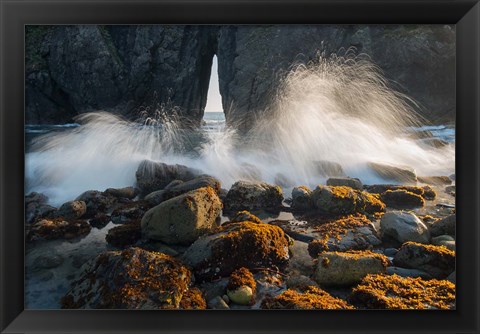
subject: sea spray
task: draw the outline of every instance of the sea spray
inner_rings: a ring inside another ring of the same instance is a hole
[[[99,112],[80,115],[76,120],[80,126],[61,133],[54,133],[36,138],[26,157],[26,192],[37,191],[47,194],[54,205],[73,199],[85,190],[129,186],[135,184],[135,172],[140,162],[145,159],[187,165],[219,178],[226,189],[238,179],[255,178],[274,183],[283,178],[293,185],[305,184],[312,186],[326,181],[313,167],[313,161],[329,161],[341,164],[347,175],[360,178],[365,184],[384,182],[368,168],[368,162],[373,161],[414,167],[419,175],[449,174],[454,172],[454,142],[437,148],[423,144],[412,136],[411,130],[428,124],[412,111],[412,101],[389,88],[379,69],[366,59],[361,59],[347,52],[345,56],[320,57],[309,64],[296,66],[285,76],[274,102],[262,115],[270,115],[258,119],[248,133],[238,133],[234,126],[227,127],[224,122],[210,123],[198,129],[182,128],[174,117],[166,117],[164,111],[132,123],[114,114]]]

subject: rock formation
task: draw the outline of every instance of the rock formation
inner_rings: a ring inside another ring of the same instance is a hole
[[[74,116],[89,111],[104,110],[121,114],[133,119],[143,115],[153,116],[157,110],[170,116],[174,113],[186,124],[196,126],[200,124],[205,107],[213,56],[217,54],[220,91],[227,122],[245,129],[251,127],[253,120],[267,113],[281,78],[294,64],[305,63],[316,58],[319,51],[329,54],[342,48],[355,47],[359,53],[365,53],[381,68],[392,86],[396,89],[407,94],[420,104],[417,110],[423,116],[435,122],[455,121],[455,31],[453,27],[436,25],[368,26],[363,25],[259,26],[160,26],[28,26],[26,30],[26,123],[31,124],[71,122]]]

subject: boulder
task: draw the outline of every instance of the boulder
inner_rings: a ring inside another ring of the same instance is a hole
[[[367,251],[350,251],[348,252],[328,252],[322,253],[318,259],[318,263],[314,274],[314,278],[317,283],[321,285],[332,286],[339,286],[352,285],[357,283],[368,274],[377,274],[386,272],[386,268],[389,264],[388,259],[383,255]]]
[[[292,209],[298,211],[307,211],[313,209],[313,202],[311,197],[312,191],[306,186],[297,186],[299,187],[294,187],[292,191]]]
[[[311,197],[315,208],[324,213],[337,214],[364,213],[384,212],[385,206],[376,195],[356,190],[343,186],[326,186],[318,185],[312,193]]]
[[[233,272],[230,276],[229,281],[227,287],[227,295],[232,302],[236,304],[243,305],[250,305],[254,303],[255,299],[256,287],[256,283],[252,274],[247,268],[241,267]]]
[[[82,267],[82,273],[79,279],[74,281],[70,290],[61,300],[61,308],[68,309],[84,308],[89,309],[178,309],[183,298],[191,282],[191,272],[179,262],[172,257],[161,253],[150,252],[137,248],[130,248],[123,251],[111,251],[102,253]]]
[[[397,166],[383,163],[369,162],[368,167],[374,171],[378,176],[385,180],[401,183],[412,184],[416,184],[417,178],[415,171],[411,168],[407,166]]]
[[[115,224],[122,224],[134,221],[140,220],[148,210],[153,208],[149,201],[143,200],[144,201],[139,201],[126,203],[119,206],[113,210],[110,216],[110,220]]]
[[[422,196],[416,194],[402,189],[398,190],[387,190],[386,192],[382,193],[380,197],[383,202],[389,207],[398,209],[402,209],[422,207],[426,204]]]
[[[124,248],[131,245],[135,244],[141,237],[141,231],[140,220],[139,220],[111,228],[108,232],[105,238],[108,243],[115,247],[120,248]]]
[[[106,226],[110,221],[110,216],[103,213],[99,213],[89,220],[90,225],[93,227],[100,229]]]
[[[363,185],[361,181],[357,178],[343,177],[333,177],[335,178],[331,178],[327,179],[326,184],[328,186],[346,186],[352,188],[356,190],[363,190]]]
[[[380,227],[382,239],[387,240],[392,239],[400,243],[403,243],[409,241],[413,241],[421,243],[429,243],[430,239],[430,234],[426,225],[412,212],[400,211],[391,211],[393,212],[388,212],[383,215],[380,221]]]
[[[228,212],[244,210],[253,210],[260,209],[276,211],[282,207],[283,195],[281,188],[264,182],[238,181],[232,185],[228,193],[224,202],[224,210]]]
[[[118,199],[112,195],[106,194],[102,192],[93,190],[90,190],[83,193],[74,200],[77,201],[82,201],[86,203],[87,210],[86,208],[85,218],[89,218],[94,217],[98,213],[105,213],[113,207],[117,203]]]
[[[138,189],[137,189],[133,187],[125,187],[123,188],[109,188],[104,191],[105,195],[110,195],[119,198],[134,199],[138,194]]]
[[[368,309],[411,309],[415,310],[422,309],[455,309],[455,285],[448,281],[444,280],[424,280],[420,278],[403,278],[397,275],[367,275],[358,286],[353,289],[350,300],[353,303]]]
[[[87,211],[87,206],[85,202],[83,201],[70,201],[61,205],[57,212],[56,210],[55,216],[59,217],[63,217],[65,219],[69,220],[81,218]]]
[[[62,239],[70,239],[86,235],[90,232],[91,228],[90,224],[86,221],[80,220],[67,221],[61,218],[55,218],[53,219],[43,219],[31,225],[27,234],[27,241]]]
[[[141,197],[158,190],[164,189],[169,183],[175,180],[187,181],[192,179],[201,172],[183,165],[168,165],[164,163],[147,160],[143,160],[140,164],[136,172],[136,187],[139,189]]]
[[[453,214],[444,218],[433,223],[430,227],[430,231],[432,235],[433,236],[448,235],[455,236],[456,232],[456,216],[457,215]]]
[[[165,201],[146,212],[141,221],[142,234],[149,239],[158,240],[168,244],[183,244],[187,245],[192,243],[201,235],[205,233],[214,227],[216,218],[218,217],[222,209],[222,204],[215,191],[210,187],[204,187],[170,199]]]
[[[230,219],[231,220],[227,223],[241,222],[246,221],[257,223],[259,224],[263,223],[261,219],[249,212],[245,210],[244,210],[236,213],[234,217]]]
[[[312,167],[315,174],[322,177],[341,177],[346,176],[345,172],[344,172],[342,167],[339,163],[325,160],[320,160],[316,161],[312,161]]]
[[[165,189],[156,191],[149,194],[144,199],[148,201],[153,205],[157,205],[164,201],[188,192],[194,190],[205,187],[210,187],[218,193],[221,187],[221,182],[217,179],[211,176],[207,175],[201,175],[191,180],[174,184],[176,180],[171,182]]]
[[[360,250],[371,249],[381,243],[377,236],[376,230],[371,221],[364,216],[350,216],[326,223],[321,225],[315,229],[315,233],[318,234],[317,238],[308,244],[308,251],[311,257],[316,258],[323,252],[332,251],[337,251],[341,252],[351,250]]]
[[[345,301],[334,297],[320,288],[313,286],[309,286],[298,289],[300,290],[289,289],[274,297],[268,297],[264,299],[261,305],[261,309],[286,309],[305,310],[328,309],[352,309],[354,308]]]
[[[400,190],[404,190],[417,195],[423,196],[425,191],[423,187],[415,186],[396,185],[388,184],[376,184],[374,185],[369,185],[365,186],[365,191],[369,192],[370,193],[380,194],[384,193],[389,190],[393,191]]]
[[[53,218],[56,216],[57,208],[54,207],[46,204],[31,203],[26,206],[25,213],[26,224],[31,224],[35,222],[44,218]]]
[[[452,184],[452,180],[447,176],[419,176],[418,178],[418,182],[424,183],[432,185],[440,186],[445,185],[450,185]]]
[[[422,187],[423,191],[424,189],[424,193],[422,196],[427,200],[433,200],[435,199],[437,195],[435,191],[431,186],[427,185],[423,186]]]
[[[194,269],[196,278],[201,279],[210,279],[215,277],[228,276],[236,269],[242,267],[249,269],[264,267],[269,268],[273,267],[284,268],[288,262],[289,258],[289,240],[281,229],[276,226],[265,224],[260,224],[246,221],[246,222],[231,223],[221,227],[217,233],[201,237],[190,246],[184,254],[183,259],[186,263]]]
[[[453,251],[455,251],[456,247],[455,239],[452,237],[448,235],[440,235],[442,236],[434,237],[430,240],[432,244],[438,246],[444,246],[449,249]]]
[[[394,258],[393,261],[396,266],[421,270],[428,273],[435,278],[445,278],[455,270],[455,252],[450,250],[443,246],[426,245],[412,242],[408,242],[403,244]]]
[[[423,271],[415,269],[402,268],[400,267],[390,266],[386,268],[386,273],[389,275],[393,275],[395,274],[402,277],[411,277],[415,278],[419,277],[425,279],[431,279],[432,277],[431,275]]]

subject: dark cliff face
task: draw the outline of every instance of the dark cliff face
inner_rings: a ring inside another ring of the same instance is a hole
[[[168,114],[172,114],[172,106],[180,118],[194,126],[200,124],[205,106],[213,55],[218,56],[220,91],[227,122],[248,129],[254,119],[262,117],[268,110],[281,78],[292,65],[314,59],[319,51],[329,53],[353,46],[360,52],[366,53],[384,72],[395,88],[414,98],[421,106],[418,112],[435,123],[455,120],[455,31],[450,26],[84,26],[28,27],[26,35],[26,123],[68,123],[76,114],[97,110],[104,110],[118,113],[134,119],[143,111],[150,115],[161,108]]]

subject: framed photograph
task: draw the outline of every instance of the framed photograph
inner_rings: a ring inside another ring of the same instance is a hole
[[[427,332],[478,333],[479,288],[479,156],[480,6],[478,1],[449,2],[403,1],[176,1],[1,1],[1,54],[1,304],[1,333],[56,332],[233,332],[323,332],[364,333],[374,331],[400,333]]]

